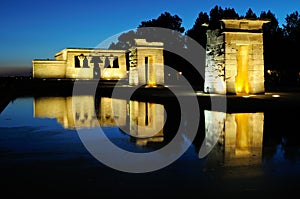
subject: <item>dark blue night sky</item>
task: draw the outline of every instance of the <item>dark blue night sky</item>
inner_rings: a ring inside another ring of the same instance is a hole
[[[12,0],[1,2],[1,8],[0,17],[1,21],[0,36],[0,74],[8,68],[13,71],[17,67],[25,67],[30,68],[32,59],[45,58],[53,58],[55,53],[67,47],[95,47],[104,40],[112,36],[137,27],[141,21],[149,20],[157,17],[162,13],[166,11],[172,14],[177,14],[183,21],[183,25],[186,30],[190,29],[193,25],[199,13],[203,11],[208,13],[216,4],[224,8],[229,7],[235,9],[239,15],[244,15],[250,7],[258,16],[263,11],[271,10],[277,17],[281,26],[285,22],[284,17],[300,8],[300,1],[292,0],[291,1],[269,0],[251,0],[247,1],[235,0],[224,0],[220,1],[212,0],[154,0],[150,1],[136,0],[129,0],[125,1],[115,0],[110,1],[94,0],[85,1],[71,0],[59,0],[43,1],[33,0],[23,1]]]

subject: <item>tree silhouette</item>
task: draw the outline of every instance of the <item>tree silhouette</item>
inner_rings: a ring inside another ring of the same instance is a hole
[[[299,84],[300,74],[299,76],[300,68],[300,67],[298,59],[298,54],[300,42],[300,17],[298,11],[296,11],[288,15],[285,19],[286,23],[287,24],[283,25],[283,30],[286,41],[285,39],[285,65],[288,67],[286,68],[288,75],[288,79],[293,81],[288,82],[290,83],[295,84]]]
[[[109,49],[124,49],[128,50],[132,46],[134,45],[134,39],[141,38],[145,39],[150,42],[152,41],[159,42],[163,42],[165,47],[169,48],[180,47],[184,47],[184,42],[181,35],[184,31],[184,27],[182,27],[182,19],[177,15],[172,15],[166,12],[162,14],[158,17],[159,18],[146,21],[142,21],[138,26],[136,31],[131,31],[121,34],[118,38],[118,43],[112,43],[109,47]],[[159,29],[157,27],[161,28],[165,28],[173,31],[174,38],[165,37],[159,33]],[[178,41],[175,44],[174,40]]]
[[[109,49],[121,49],[128,50],[134,43],[134,38],[137,38],[137,35],[135,31],[131,30],[131,31],[124,33],[121,34],[118,38],[118,42],[116,43],[112,42],[109,47]]]
[[[246,13],[245,17],[243,18],[250,19],[257,19],[257,15],[253,12],[251,8],[250,7]]]
[[[205,24],[209,24],[209,17],[207,13],[205,12],[200,12],[192,28],[187,31],[186,34],[188,36],[194,39],[195,40],[204,48],[206,47],[207,37],[206,39],[206,35],[207,27],[203,25]]]
[[[206,39],[207,24],[209,27],[207,28],[212,29],[217,29],[221,28],[221,24],[220,20],[223,19],[235,19],[239,18],[239,16],[233,8],[227,8],[223,9],[219,6],[215,6],[210,12],[210,16],[205,12],[200,12],[192,28],[187,31],[186,32],[186,36],[187,35],[195,40],[204,48],[206,47],[207,37]]]
[[[292,13],[285,18],[286,23],[287,24],[283,25],[284,29],[284,33],[285,35],[290,41],[298,43],[300,42],[300,16],[298,12],[299,11],[296,11]]]
[[[215,6],[212,10],[211,8],[210,14],[209,29],[220,29],[221,27],[220,19],[238,19],[239,17],[239,16],[233,8],[225,8],[224,10],[219,6]]]
[[[282,67],[285,63],[283,57],[285,56],[284,53],[283,49],[285,48],[285,43],[282,29],[279,26],[279,24],[275,14],[268,10],[267,12],[263,11],[260,15],[259,19],[264,20],[269,20],[270,22],[263,25],[263,30],[264,52],[264,61],[265,71],[270,70],[275,72],[270,76],[270,74],[266,73],[265,78],[266,76],[266,86],[268,86],[268,84],[280,83],[282,80],[281,75],[282,77]]]
[[[225,8],[223,12],[222,18],[225,19],[238,19],[239,17],[238,13],[233,9],[235,8]]]
[[[168,12],[166,12],[162,14],[156,19],[154,19],[146,21],[142,21],[138,28],[145,27],[157,27],[166,28],[177,31],[181,33],[185,32],[184,31],[184,27],[182,27],[182,19],[177,15],[173,15],[173,16]]]

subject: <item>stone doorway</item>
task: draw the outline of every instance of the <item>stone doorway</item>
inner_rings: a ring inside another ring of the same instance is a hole
[[[237,45],[237,66],[236,85],[236,94],[248,94],[249,92],[248,70],[249,62],[249,45]]]

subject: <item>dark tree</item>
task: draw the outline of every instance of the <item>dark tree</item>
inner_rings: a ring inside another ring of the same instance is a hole
[[[169,48],[176,47],[184,47],[184,43],[181,32],[182,34],[184,31],[184,27],[182,27],[182,20],[179,16],[175,15],[171,15],[170,13],[166,12],[162,14],[158,17],[159,18],[146,21],[142,21],[138,27],[136,31],[130,31],[119,36],[117,43],[112,43],[109,48],[112,49],[129,49],[134,43],[134,38],[141,38],[145,39],[150,42],[152,41],[159,42],[164,42],[165,47]],[[156,27],[168,29],[173,31],[173,38],[168,37],[160,33],[160,30]],[[177,43],[174,42],[176,39]]]
[[[223,17],[223,9],[221,7],[217,6],[214,7],[214,8],[210,10],[210,14],[209,29],[219,29],[220,27],[220,21]]]
[[[285,63],[285,41],[282,29],[280,27],[277,19],[274,13],[269,10],[268,12],[263,11],[260,15],[259,19],[264,20],[268,20],[269,22],[264,24],[263,27],[264,54],[264,59],[265,71],[269,71],[269,73],[265,73],[266,82],[266,86],[273,84],[278,84],[283,82],[284,77],[282,77],[284,73],[285,67],[284,69]],[[271,73],[270,75],[270,71],[274,71]]]
[[[132,46],[134,42],[134,38],[137,38],[137,35],[135,31],[131,30],[131,31],[124,33],[123,33],[118,37],[118,41],[119,42],[115,43],[114,42],[110,44],[109,49],[122,49],[127,50]]]
[[[220,7],[219,6],[215,6],[210,12],[210,18],[207,13],[203,12],[200,12],[197,19],[196,19],[195,23],[191,29],[186,32],[186,36],[187,35],[197,41],[201,46],[205,48],[207,39],[206,37],[207,25],[209,25],[208,29],[216,29],[221,28],[221,24],[220,20],[223,19],[235,19],[239,18],[239,16],[233,8],[225,8],[224,10]]]
[[[285,35],[290,41],[299,43],[300,41],[300,17],[298,11],[296,11],[292,13],[285,18],[286,23],[287,24],[283,25],[284,29],[284,33]]]
[[[139,25],[137,30],[137,34],[139,38],[145,38],[147,41],[162,42],[164,43],[164,48],[167,49],[179,49],[184,47],[185,46],[185,42],[183,37],[184,27],[182,27],[182,19],[177,15],[171,15],[170,13],[166,12],[162,14],[156,19],[153,19],[148,21],[144,21]],[[158,28],[164,28],[169,30],[162,30]]]
[[[253,12],[251,8],[250,7],[246,13],[245,17],[243,18],[250,19],[257,19],[257,15]]]
[[[239,16],[233,8],[225,8],[224,10],[219,6],[215,6],[212,10],[211,8],[210,14],[209,29],[219,29],[221,28],[221,24],[220,20],[223,19],[235,19],[239,18]]]
[[[208,14],[204,12],[200,12],[192,28],[187,31],[186,34],[188,36],[194,39],[195,40],[204,48],[206,47],[206,42],[207,40],[206,35],[207,27],[203,24],[209,24],[209,18]]]
[[[157,27],[166,28],[177,31],[181,33],[185,32],[184,31],[184,27],[182,27],[182,19],[177,15],[173,15],[173,16],[168,12],[166,12],[162,14],[156,19],[154,19],[147,21],[143,21],[138,27],[138,28],[145,27]]]
[[[286,39],[285,56],[285,62],[287,69],[288,75],[288,79],[292,81],[289,83],[297,84],[295,83],[299,84],[300,78],[300,65],[298,59],[299,54],[300,38],[300,17],[298,11],[296,11],[288,15],[285,19],[286,23],[283,27],[284,35]]]
[[[238,13],[236,13],[236,11],[232,8],[225,8],[223,12],[222,18],[225,19],[238,19],[239,17]]]

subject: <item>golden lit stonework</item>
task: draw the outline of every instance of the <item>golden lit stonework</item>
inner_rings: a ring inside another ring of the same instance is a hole
[[[140,85],[147,84],[150,88],[164,83],[164,69],[163,46],[163,42],[148,42],[144,39],[135,39],[135,44],[129,51],[129,66],[126,65],[126,50],[92,49],[94,48],[67,48],[55,54],[55,59],[51,60],[45,60],[37,59],[32,61],[33,65],[33,78],[72,79],[84,79],[89,80],[93,79],[112,80],[128,79],[130,85]]]
[[[222,26],[221,30],[207,30],[206,62],[205,73],[205,80],[204,91],[208,93],[216,93],[225,94],[229,93],[234,94],[251,94],[264,93],[264,67],[263,44],[263,37],[262,28],[263,24],[269,22],[264,20],[228,19],[222,19]]]

